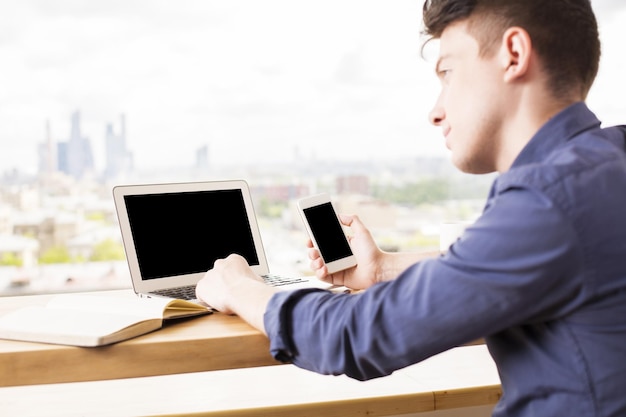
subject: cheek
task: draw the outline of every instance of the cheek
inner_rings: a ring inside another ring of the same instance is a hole
[[[448,92],[446,107],[446,115],[453,129],[447,143],[451,150],[452,161],[460,170],[470,173],[479,173],[490,172],[497,147],[498,129],[498,124],[501,117],[502,105],[498,100],[497,85],[492,77],[488,77],[485,71],[469,71],[462,73],[456,73],[455,79]]]
[[[488,124],[488,120],[493,114],[497,105],[492,101],[493,96],[489,91],[491,86],[480,82],[480,78],[469,74],[464,77],[459,77],[450,90],[448,95],[447,106],[448,110],[447,114],[450,118],[457,135],[464,137],[464,141],[468,142],[467,146],[472,146],[472,144],[479,141],[485,130]]]
[[[471,173],[482,173],[492,165],[493,153],[495,148],[494,141],[496,134],[495,126],[490,118],[485,116],[490,112],[488,103],[473,100],[466,102],[464,106],[457,106],[459,112],[453,130],[454,134],[449,139],[449,146],[451,150],[451,156],[453,164],[464,172]]]
[[[471,87],[466,80],[460,79],[455,79],[448,87],[446,92],[445,101],[446,116],[453,125],[461,124],[465,125],[476,113],[474,106],[477,104],[476,92]]]

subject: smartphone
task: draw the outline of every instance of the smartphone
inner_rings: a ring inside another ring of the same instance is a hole
[[[328,194],[320,194],[298,200],[297,205],[307,231],[314,245],[319,251],[323,260],[330,274],[355,266],[357,263],[332,202]]]

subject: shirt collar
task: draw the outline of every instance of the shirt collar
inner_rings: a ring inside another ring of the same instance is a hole
[[[583,131],[599,127],[600,122],[593,112],[592,113],[584,102],[578,102],[569,106],[554,116],[536,132],[529,142],[523,149],[512,164],[511,168],[517,167],[542,160],[553,151]]]

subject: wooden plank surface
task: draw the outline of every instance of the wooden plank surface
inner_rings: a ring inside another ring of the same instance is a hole
[[[275,417],[291,417],[320,416],[331,417],[387,416],[455,409],[495,403],[498,398],[499,383],[493,362],[484,345],[456,348],[385,377],[363,382],[340,376],[325,376],[303,370],[291,365],[250,368],[102,381],[10,387],[0,388],[0,409],[5,415],[64,417],[85,416],[96,417],[113,416],[142,416]]]
[[[0,386],[24,385],[109,379],[161,375],[271,365],[279,364],[269,355],[267,338],[262,334],[237,317],[217,314],[176,321],[155,332],[109,346],[90,348],[0,340]],[[0,299],[0,314],[23,305],[44,304],[50,296],[7,297]],[[134,296],[131,291],[104,292],[113,296]]]

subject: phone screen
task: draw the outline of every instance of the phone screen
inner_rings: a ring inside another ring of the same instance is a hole
[[[330,202],[304,209],[303,211],[319,250],[322,257],[326,263],[332,262],[353,255],[340,223]]]

